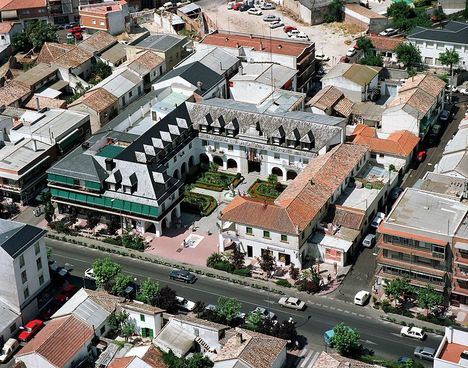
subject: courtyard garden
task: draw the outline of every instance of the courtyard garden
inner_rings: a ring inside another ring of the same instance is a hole
[[[241,183],[243,179],[240,173],[236,174],[236,175],[228,173],[218,171],[218,165],[211,163],[208,168],[200,167],[197,173],[190,181],[193,181],[195,186],[201,188],[220,192],[229,189],[231,183],[235,187]]]
[[[182,204],[182,211],[198,214],[202,216],[208,216],[216,209],[217,205],[216,199],[211,196],[187,191],[186,190]]]
[[[287,187],[277,181],[277,177],[272,174],[268,177],[268,181],[257,179],[248,190],[249,195],[254,198],[262,200],[270,201],[274,201],[284,190]]]

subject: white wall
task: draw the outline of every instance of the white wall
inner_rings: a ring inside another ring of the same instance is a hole
[[[414,134],[414,135],[419,136],[419,123],[417,119],[400,108],[399,110],[393,111],[385,110],[382,115],[382,119],[381,123],[382,125],[382,133],[386,133],[389,134],[396,131],[407,130]]]
[[[162,325],[162,321],[161,314],[154,314],[138,312],[131,309],[126,309],[124,304],[122,307],[129,315],[129,319],[135,323],[135,332],[141,336],[141,332],[142,328],[150,328],[153,332],[153,338],[160,332]],[[144,317],[145,321],[141,321],[141,315],[145,316]]]
[[[16,361],[21,361],[25,364],[27,368],[56,368],[41,356],[39,354],[31,353],[26,355],[16,358]]]
[[[115,35],[122,33],[126,30],[126,26],[125,17],[129,15],[128,8],[129,7],[125,4],[126,5],[122,5],[122,9],[120,11],[112,12],[108,13],[108,22],[109,26],[108,26],[110,34]]]
[[[417,40],[411,39],[410,42],[417,47],[421,52],[422,62],[430,66],[434,67],[447,68],[438,61],[440,53],[443,53],[446,49],[450,49],[455,48],[460,57],[459,67],[463,69],[468,70],[468,39],[466,45],[449,43],[427,41],[425,40]]]
[[[185,322],[176,318],[170,320],[174,323],[178,325],[184,329],[184,331],[188,332],[196,336],[198,336],[207,342],[211,346],[209,347],[215,348],[219,346],[219,333],[217,330],[211,329]]]
[[[354,102],[359,102],[363,101],[362,96],[363,91],[364,93],[364,88],[357,84],[341,76],[335,78],[323,79],[322,82],[322,89],[330,85],[339,88],[345,95],[347,97]]]
[[[22,324],[21,315],[18,315],[14,322],[7,326],[4,326],[4,327],[3,331],[0,331],[0,339],[3,339],[4,343],[5,342],[11,337],[13,337],[18,330],[18,329]],[[15,325],[15,330],[12,331],[14,332],[11,332],[10,327],[14,325],[13,324]]]

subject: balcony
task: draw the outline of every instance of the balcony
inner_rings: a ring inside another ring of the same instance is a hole
[[[456,243],[454,247],[454,262],[457,264],[464,265],[468,266],[468,245],[463,243]],[[463,249],[467,247],[467,250]]]
[[[380,249],[386,249],[392,251],[425,258],[433,260],[444,260],[445,258],[444,254],[437,253],[427,250],[415,247],[407,246],[392,243],[384,242],[383,237],[379,237],[377,245]]]
[[[468,267],[460,267],[456,265],[455,265],[453,269],[453,277],[468,282]]]
[[[405,277],[409,278],[412,285],[420,287],[424,287],[431,283],[435,290],[440,291],[444,291],[445,285],[445,280],[438,281],[433,279],[431,280],[421,277],[421,275],[411,272],[403,270],[392,270],[388,269],[388,268],[384,270],[382,266],[375,275],[382,278],[391,280],[400,277],[400,278]]]
[[[417,272],[437,277],[442,277],[442,278],[446,275],[446,271],[437,269],[428,265],[418,264],[412,263],[411,261],[407,261],[383,257],[383,252],[379,252],[379,254],[377,257],[377,262],[382,265],[387,265],[397,267],[409,272]]]
[[[468,296],[468,283],[463,281],[461,282],[458,280],[454,279],[452,285],[452,293],[458,294],[461,295]]]

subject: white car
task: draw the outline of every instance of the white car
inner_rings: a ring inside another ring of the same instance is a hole
[[[232,8],[235,3],[235,1],[232,1],[228,2],[227,6],[227,10],[232,10]]]
[[[304,310],[306,305],[305,302],[304,302],[297,298],[293,297],[283,297],[279,299],[278,304],[280,304],[282,308],[283,307],[289,308],[302,311],[303,310]]]
[[[322,53],[316,53],[315,55],[315,59],[319,61],[326,62],[327,62],[331,59],[324,54]]]
[[[86,279],[95,280],[97,279],[95,278],[93,268],[89,268],[85,270],[84,276]]]
[[[16,339],[12,338],[9,338],[5,343],[0,351],[0,363],[5,363],[9,358],[13,356],[16,351],[20,347],[19,343]]]
[[[281,21],[274,21],[276,22],[271,22],[269,26],[272,29],[274,29],[284,26],[284,23]]]
[[[388,37],[396,34],[397,32],[398,31],[392,28],[388,28],[378,34],[381,36]]]
[[[57,261],[52,261],[50,262],[49,263],[49,267],[51,271],[52,271],[61,277],[65,277],[69,274],[68,270],[62,267],[58,266],[59,265],[55,262]]]
[[[268,22],[272,22],[278,21],[282,20],[278,17],[274,15],[270,14],[269,15],[265,15],[263,18],[263,21]]]
[[[358,292],[357,292],[354,298],[354,304],[362,306],[365,305],[368,300],[370,296],[370,294],[368,291],[362,290]]]
[[[264,3],[261,5],[261,9],[264,10],[270,10],[275,9],[275,6],[273,4],[269,3]]]
[[[262,307],[256,307],[253,311],[253,313],[259,313],[263,319],[264,318],[276,319],[276,314]]]
[[[292,39],[305,40],[309,40],[309,36],[307,34],[303,33],[299,33],[299,34],[292,35],[290,38]]]
[[[410,327],[406,326],[401,328],[400,336],[401,335],[402,336],[423,340],[426,338],[426,334],[423,329],[415,327]]]
[[[355,55],[356,53],[356,49],[353,47],[352,47],[348,49],[346,53],[346,56],[351,57]]]
[[[195,306],[195,303],[182,297],[178,296],[176,298],[180,309],[190,312],[194,310]]]
[[[377,212],[377,213],[373,220],[371,224],[371,227],[375,228],[379,228],[378,227],[385,217],[385,214],[381,212]]]
[[[251,8],[247,10],[248,14],[255,15],[259,16],[263,14],[261,10],[257,8]]]
[[[374,234],[368,234],[366,236],[362,242],[362,245],[367,248],[371,248],[374,244],[375,243],[376,235]]]
[[[464,95],[468,95],[468,88],[461,88],[457,91],[460,93]]]

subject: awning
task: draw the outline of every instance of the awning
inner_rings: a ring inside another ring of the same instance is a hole
[[[456,249],[468,251],[468,243],[465,243],[457,242],[456,241],[455,246]]]

